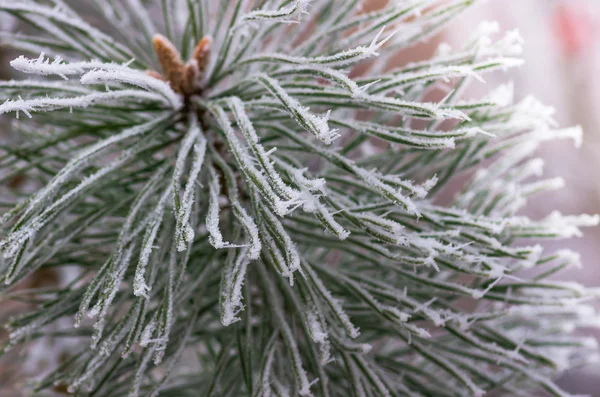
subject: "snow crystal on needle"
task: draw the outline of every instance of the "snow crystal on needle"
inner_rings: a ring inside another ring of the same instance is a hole
[[[122,65],[97,61],[79,62],[63,62],[62,58],[57,57],[51,62],[42,52],[37,59],[31,59],[21,56],[10,62],[11,66],[17,70],[25,73],[42,75],[46,76],[55,75],[59,76],[66,80],[72,75],[82,75],[81,80],[81,84],[104,84],[113,82],[134,85],[144,89],[158,93],[168,100],[172,108],[179,109],[182,105],[182,98],[172,90],[168,83],[152,77],[141,71],[130,68],[127,64]]]

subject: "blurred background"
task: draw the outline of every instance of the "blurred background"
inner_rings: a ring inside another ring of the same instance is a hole
[[[563,140],[544,144],[540,154],[546,161],[545,176],[564,176],[567,188],[554,192],[548,197],[538,197],[527,209],[528,215],[540,218],[557,209],[566,214],[600,213],[600,110],[600,0],[489,0],[481,2],[448,26],[431,40],[406,51],[397,60],[403,63],[430,57],[440,42],[458,46],[482,20],[497,20],[503,30],[518,29],[525,40],[525,66],[505,73],[490,75],[487,84],[489,89],[502,81],[511,80],[515,81],[516,99],[532,94],[556,109],[555,117],[561,126],[581,125],[584,130],[584,144],[577,150],[570,141]],[[561,273],[561,277],[577,281],[587,286],[600,286],[600,228],[587,230],[584,237],[558,243],[581,253],[583,268]],[[571,371],[563,376],[560,385],[569,392],[600,397],[600,365]],[[8,78],[6,67],[9,58],[0,45],[0,78]],[[13,22],[0,13],[0,30],[7,30]],[[370,0],[369,8],[384,5],[388,0]],[[15,390],[0,390],[0,396],[18,396]],[[3,126],[0,122],[0,143]],[[600,332],[588,330],[595,333],[600,338]],[[0,380],[3,371],[0,367]]]
[[[454,43],[459,42],[480,20],[497,20],[503,30],[518,29],[524,39],[524,53],[525,65],[519,69],[513,69],[500,78],[514,79],[516,99],[532,94],[557,110],[555,117],[561,126],[582,125],[584,132],[583,145],[577,150],[570,141],[563,140],[548,143],[542,146],[540,155],[546,162],[545,173],[547,177],[562,176],[566,181],[566,188],[552,193],[550,197],[536,197],[527,208],[528,215],[541,218],[556,208],[565,214],[600,213],[600,0],[490,0],[474,7],[446,28],[439,39]],[[584,237],[558,243],[581,253],[583,268],[561,273],[560,277],[574,280],[591,287],[600,287],[600,227],[586,230]],[[571,371],[564,376],[560,383],[563,388],[574,394],[582,394],[600,397],[600,365]],[[495,86],[498,82],[488,79],[488,86]],[[588,330],[600,339],[600,332]]]
[[[404,51],[397,59],[399,64],[430,58],[440,43],[447,43],[457,48],[482,21],[498,21],[502,31],[518,30],[524,40],[524,66],[501,73],[486,75],[486,87],[473,87],[474,91],[488,90],[507,81],[514,81],[516,101],[531,94],[555,109],[554,117],[561,127],[581,125],[584,131],[583,145],[577,149],[570,140],[549,141],[541,146],[539,154],[545,161],[545,177],[562,177],[566,180],[565,188],[551,193],[544,197],[536,196],[524,210],[531,218],[542,218],[557,209],[564,214],[600,214],[600,0],[481,0],[476,5],[449,24],[429,41]],[[563,279],[575,281],[589,287],[600,287],[600,227],[585,230],[585,236],[549,244],[549,248],[569,248],[580,253],[583,267],[570,269],[557,276]],[[558,384],[569,392],[576,395],[600,397],[600,363],[594,366],[573,370],[565,374]],[[388,0],[370,0],[370,7],[382,7]],[[583,330],[600,341],[600,330]]]

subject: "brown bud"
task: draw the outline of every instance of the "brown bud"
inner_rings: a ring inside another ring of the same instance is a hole
[[[210,59],[210,51],[212,44],[212,38],[209,36],[204,36],[197,45],[194,50],[191,59],[196,61],[199,73],[202,74],[206,68],[207,65]]]
[[[195,48],[191,58],[187,64],[184,64],[178,51],[168,39],[161,35],[156,34],[153,39],[154,49],[157,55],[162,68],[163,74],[153,71],[145,72],[150,76],[170,83],[173,90],[186,96],[192,95],[199,90],[199,82],[208,64],[212,39],[208,36],[203,37]]]
[[[200,74],[196,60],[191,59],[186,65],[185,74],[185,81],[184,94],[189,95],[193,94],[196,91]]]
[[[178,92],[183,93],[186,80],[185,66],[178,51],[168,39],[161,35],[158,34],[153,37],[153,43],[154,49],[157,55],[163,71],[164,78],[171,83],[171,87]]]

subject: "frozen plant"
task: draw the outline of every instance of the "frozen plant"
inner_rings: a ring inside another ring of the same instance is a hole
[[[361,0],[0,0],[0,10],[19,19],[24,33],[2,32],[2,42],[24,53],[9,64],[29,78],[0,82],[0,113],[9,123],[12,142],[0,149],[2,300],[29,301],[30,309],[5,322],[10,334],[2,352],[25,348],[44,336],[67,340],[79,350],[67,352],[56,367],[30,385],[42,395],[53,388],[82,396],[434,396],[533,395],[539,391],[561,397],[569,395],[552,382],[558,373],[596,358],[594,341],[576,335],[577,328],[598,325],[598,318],[589,302],[598,292],[550,276],[578,262],[578,255],[567,250],[545,252],[540,241],[578,236],[581,228],[598,224],[596,216],[564,216],[556,212],[538,221],[518,214],[530,196],[548,197],[563,181],[539,178],[544,162],[533,157],[537,144],[548,139],[580,138],[580,128],[556,129],[551,110],[531,97],[514,103],[510,83],[481,98],[466,98],[467,87],[490,72],[520,65],[521,38],[515,31],[501,36],[495,23],[484,23],[456,50],[443,44],[430,60],[397,66],[390,60],[397,51],[427,39],[476,0],[393,0],[380,9],[366,13]],[[43,269],[79,268],[77,279],[61,287],[22,289],[19,283]]]

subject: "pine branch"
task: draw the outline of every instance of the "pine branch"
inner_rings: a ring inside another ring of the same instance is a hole
[[[600,325],[590,301],[598,297],[598,290],[555,279],[560,271],[579,264],[579,255],[568,250],[547,251],[540,242],[581,236],[583,228],[598,225],[598,216],[566,216],[554,211],[543,219],[531,219],[519,213],[524,204],[563,186],[561,178],[541,179],[544,163],[534,153],[542,141],[567,138],[581,144],[580,127],[557,129],[552,110],[530,96],[514,103],[512,83],[500,86],[481,98],[470,97],[468,87],[490,74],[521,65],[521,37],[514,31],[499,36],[497,23],[484,23],[456,50],[444,45],[428,60],[391,67],[387,61],[399,50],[431,36],[476,0],[397,0],[374,12],[362,12],[362,0],[85,1],[73,8],[61,0],[0,0],[0,15],[12,15],[28,26],[28,34],[2,31],[0,40],[24,53],[9,64],[31,78],[0,82],[0,110],[12,135],[18,137],[0,149],[1,219],[0,300],[28,302],[27,309],[3,322],[10,334],[1,352],[8,361],[18,346],[29,359],[36,342],[58,346],[43,353],[61,361],[32,386],[41,395],[53,388],[87,396],[398,396],[480,396],[488,394],[569,396],[551,380],[564,371],[596,359],[596,343],[573,332],[579,328]],[[41,271],[51,271],[74,281],[46,287],[22,288]],[[440,191],[449,186],[458,191],[450,203],[440,204]],[[432,101],[434,90],[446,91],[446,97]],[[360,64],[363,74],[349,73]]]

